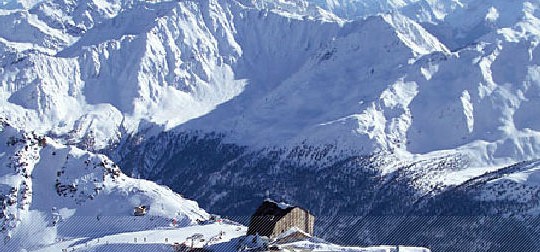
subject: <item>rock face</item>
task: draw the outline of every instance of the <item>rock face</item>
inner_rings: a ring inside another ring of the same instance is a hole
[[[215,0],[191,1],[50,0],[46,1],[13,1],[0,5],[0,86],[0,113],[17,127],[33,130],[79,148],[107,153],[129,174],[155,180],[198,200],[202,206],[224,215],[249,216],[266,190],[313,210],[318,219],[315,232],[336,241],[372,244],[389,243],[401,239],[407,244],[439,246],[442,251],[464,241],[471,250],[508,248],[517,237],[502,235],[508,232],[525,239],[539,233],[534,221],[522,222],[508,215],[534,219],[538,214],[538,159],[540,155],[539,102],[540,86],[539,49],[539,1],[389,1],[281,1]],[[457,231],[460,221],[473,225],[469,229]],[[421,223],[426,232],[408,233]],[[486,235],[452,236],[452,231],[462,234],[479,233]],[[437,219],[441,216],[460,216],[456,219]],[[534,241],[525,240],[521,244],[536,246]],[[447,240],[436,239],[439,230]]]

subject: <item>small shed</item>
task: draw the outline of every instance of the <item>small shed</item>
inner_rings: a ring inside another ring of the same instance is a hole
[[[251,218],[247,235],[254,235],[265,236],[273,239],[288,230],[295,228],[308,234],[313,236],[315,217],[306,209],[297,206],[293,206],[285,203],[278,203],[268,199],[259,206]]]
[[[146,215],[146,210],[147,210],[146,206],[139,206],[134,208],[134,215],[137,216],[142,216]]]

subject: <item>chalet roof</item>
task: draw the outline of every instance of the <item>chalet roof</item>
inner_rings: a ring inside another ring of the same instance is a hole
[[[265,216],[269,215],[281,217],[284,216],[290,212],[295,208],[299,208],[304,210],[306,210],[297,206],[293,206],[282,202],[280,203],[267,199],[259,206],[254,214],[254,216]]]

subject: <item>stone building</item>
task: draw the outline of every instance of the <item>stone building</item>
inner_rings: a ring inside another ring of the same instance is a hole
[[[265,200],[257,209],[251,218],[247,235],[255,235],[266,236],[270,238],[274,238],[286,231],[294,227],[307,233],[313,235],[315,217],[307,210],[296,206],[292,206],[284,203],[279,203],[269,200]]]

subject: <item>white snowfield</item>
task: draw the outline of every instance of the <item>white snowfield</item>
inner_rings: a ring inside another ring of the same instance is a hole
[[[317,237],[313,237],[297,228],[293,227],[274,238],[269,241],[267,246],[270,251],[275,250],[288,252],[301,251],[334,251],[357,252],[397,252],[401,251],[414,252],[430,252],[430,250],[426,248],[400,245],[399,246],[383,245],[367,247],[347,246],[342,246],[329,243]],[[239,239],[240,246],[244,249],[240,251],[257,251],[257,248],[265,247],[263,244],[264,242],[262,238],[257,236],[246,236]],[[292,240],[297,240],[298,241],[282,242],[284,239],[288,239],[295,236],[294,233],[302,233],[305,238],[299,240],[293,237]]]
[[[169,189],[149,181],[131,178],[121,173],[117,166],[105,156],[92,154],[86,151],[60,144],[49,138],[42,137],[36,134],[17,130],[2,119],[0,127],[0,161],[3,165],[0,171],[0,189],[10,194],[1,195],[0,238],[0,251],[157,251],[174,251],[173,245],[184,243],[188,246],[203,247],[210,251],[238,251],[240,239],[245,236],[247,228],[226,220],[212,223],[208,221],[209,215],[194,202],[183,198]],[[302,249],[310,251],[394,251],[395,247],[345,247],[327,243],[319,239],[289,244],[281,244],[283,251]],[[145,216],[134,216],[134,207],[145,206],[147,211]],[[402,251],[429,251],[422,248],[408,248]],[[190,238],[198,234],[203,235],[204,241]],[[197,223],[204,220],[208,223],[201,225]]]
[[[198,220],[208,219],[209,215],[194,202],[183,198],[166,187],[144,180],[131,178],[121,173],[118,167],[106,157],[59,144],[48,138],[43,138],[34,134],[20,131],[3,124],[0,128],[0,162],[3,166],[0,170],[0,187],[3,193],[10,192],[6,195],[2,195],[0,223],[1,234],[0,251],[17,251],[23,248],[29,250],[35,249],[64,240],[95,238],[118,233],[137,231],[173,226],[183,227],[196,224]],[[144,216],[134,216],[134,207],[146,206],[148,213]]]
[[[186,225],[206,215],[196,204],[148,181],[132,179],[120,173],[109,159],[62,144],[74,144],[92,151],[113,146],[129,134],[141,133],[141,139],[163,131],[193,131],[225,133],[225,141],[257,148],[331,144],[337,146],[336,153],[370,154],[379,151],[396,155],[398,164],[447,156],[459,156],[469,160],[468,165],[457,170],[437,172],[415,182],[420,190],[437,184],[458,185],[469,179],[520,161],[540,159],[540,0],[429,0],[310,0],[151,0],[5,0],[0,3],[0,116],[31,136],[24,145],[1,145],[0,160],[9,166],[0,173],[5,203],[4,224],[11,244],[24,244],[19,238],[40,233],[43,241],[34,240],[24,247],[33,248],[73,234],[91,233],[106,221],[112,233],[136,231],[166,225],[175,217]],[[513,182],[525,186],[539,184],[538,164],[493,183],[495,187],[515,187]],[[149,215],[136,219],[131,215],[134,207],[141,204],[149,205]],[[514,197],[513,193],[497,195],[488,190],[480,199],[487,200]],[[44,147],[28,131],[51,136]],[[6,130],[1,141],[10,142],[9,136],[22,138],[21,133]],[[380,168],[385,172],[392,172],[393,165]],[[64,224],[49,227],[53,219]]]
[[[540,158],[539,98],[540,73],[537,44],[540,39],[538,0],[456,1],[383,0],[287,1],[262,0],[146,1],[126,0],[90,1],[49,0],[45,1],[16,1],[3,1],[0,10],[0,52],[0,113],[20,127],[57,136],[67,143],[83,143],[92,139],[84,148],[99,149],[113,145],[128,134],[140,132],[151,135],[166,130],[216,132],[225,133],[229,142],[257,147],[335,144],[342,151],[366,154],[381,150],[396,154],[403,160],[431,153],[436,156],[447,150],[468,155],[474,167],[499,167],[519,161]]]
[[[245,234],[246,228],[241,226],[226,224],[211,224],[201,226],[197,225],[193,226],[177,228],[164,228],[122,233],[111,235],[97,236],[86,238],[79,238],[51,245],[35,251],[61,251],[67,247],[67,251],[98,251],[107,252],[112,251],[116,252],[139,251],[154,251],[159,252],[163,251],[172,252],[174,243],[183,243],[187,241],[186,245],[191,246],[191,239],[187,239],[195,234],[201,234],[207,239],[214,238],[215,242],[206,246],[209,250],[222,251],[236,251],[237,239]],[[194,242],[194,247],[200,247],[203,245],[199,242]],[[223,231],[224,235],[220,236]]]
[[[380,245],[382,246],[364,247],[345,247],[332,244],[320,244],[312,242],[303,241],[282,245],[283,249],[281,251],[289,252],[300,251],[304,250],[321,252],[326,251],[332,251],[355,252],[430,252],[430,250],[425,248],[406,246],[388,246]]]

